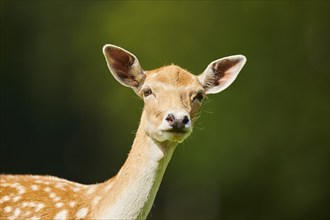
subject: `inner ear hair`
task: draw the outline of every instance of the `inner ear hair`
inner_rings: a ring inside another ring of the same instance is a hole
[[[235,56],[230,56],[219,59],[214,61],[210,63],[203,73],[199,76],[199,80],[206,92],[206,94],[214,94],[220,92],[228,87],[236,78],[238,74],[244,65],[246,61],[245,56],[241,55],[233,55]]]
[[[135,58],[129,54],[119,49],[115,48],[109,48],[108,51],[109,51],[108,55],[109,55],[111,64],[115,71],[123,73],[126,73],[130,71],[130,69],[134,63]]]
[[[214,81],[215,86],[219,85],[220,84],[220,80],[225,77],[227,71],[234,67],[240,62],[242,61],[242,58],[238,57],[234,58],[221,60],[218,62],[213,63],[212,68],[212,69],[214,73],[214,77],[215,83]]]
[[[105,56],[109,69],[113,75],[122,85],[133,88],[136,93],[138,89],[143,83],[145,78],[144,72],[139,63],[138,59],[131,53],[122,48],[112,45],[108,44],[103,47],[103,52]]]

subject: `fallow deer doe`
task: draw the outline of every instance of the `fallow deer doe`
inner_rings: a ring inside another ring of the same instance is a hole
[[[141,67],[137,58],[129,52],[119,47],[109,44],[102,47],[108,67],[115,79],[125,86],[132,88],[135,92],[144,102],[144,107],[135,139],[127,159],[117,175],[103,183],[91,185],[85,185],[50,176],[26,175],[0,175],[0,182],[0,219],[29,219],[33,220],[54,219],[146,219],[151,208],[166,168],[177,145],[185,140],[192,132],[194,123],[197,117],[198,110],[206,94],[213,94],[218,93],[228,87],[235,79],[246,62],[246,58],[242,55],[231,56],[216,60],[210,63],[202,74],[198,76],[192,74],[176,65],[165,66],[151,71],[144,71]]]

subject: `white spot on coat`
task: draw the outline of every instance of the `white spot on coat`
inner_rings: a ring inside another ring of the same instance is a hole
[[[20,209],[16,208],[12,216],[11,216],[7,219],[15,219],[20,215],[21,211]]]
[[[80,187],[74,187],[73,190],[75,192],[79,192],[81,190]]]
[[[55,206],[58,208],[61,208],[64,204],[61,202],[57,203],[56,204]]]
[[[39,203],[36,207],[35,211],[37,212],[41,210],[41,209],[45,207],[46,206],[42,203]]]
[[[60,197],[56,197],[52,199],[54,200],[53,201],[57,202],[58,201],[62,199]]]
[[[4,208],[4,212],[8,213],[12,211],[12,207],[8,206]]]
[[[69,201],[69,206],[72,207],[74,207],[76,204],[76,202],[72,201],[70,203]]]
[[[76,216],[78,219],[84,218],[87,214],[88,212],[88,208],[81,208],[81,209],[77,211]]]
[[[54,217],[54,220],[66,220],[67,216],[67,210],[61,210],[61,211],[57,213]]]
[[[36,203],[34,202],[29,202],[28,205],[30,207],[36,207]]]
[[[26,191],[24,187],[20,186],[17,187],[18,193],[19,195],[20,193],[20,195],[25,193]]]
[[[5,196],[0,199],[0,204],[4,202],[8,201],[12,198],[9,196]]]
[[[31,188],[34,192],[35,191],[39,189],[39,186],[37,185],[32,185]]]
[[[13,198],[12,201],[15,202],[16,202],[21,199],[21,196],[17,196]]]
[[[95,192],[96,190],[96,188],[94,187],[90,187],[87,191],[86,193],[89,195]]]
[[[57,197],[55,193],[51,193],[49,196],[50,198],[54,198]]]

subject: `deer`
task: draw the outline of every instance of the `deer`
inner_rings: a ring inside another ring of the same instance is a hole
[[[161,182],[168,164],[178,144],[183,142],[193,132],[193,126],[198,116],[200,106],[208,94],[215,94],[224,90],[234,81],[246,62],[246,57],[242,55],[229,56],[211,62],[206,68],[203,73],[197,76],[176,65],[172,64],[148,71],[143,70],[136,56],[122,48],[111,44],[107,44],[102,48],[108,68],[116,80],[121,84],[132,89],[144,102],[141,119],[130,151],[126,160],[115,176],[102,183],[87,185],[78,183],[52,176],[34,175],[0,175],[0,220],[27,219],[33,220],[50,219],[58,220],[73,219],[146,219],[151,209]]]

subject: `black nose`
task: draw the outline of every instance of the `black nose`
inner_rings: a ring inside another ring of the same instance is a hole
[[[169,125],[174,128],[172,129],[179,130],[181,130],[186,127],[184,126],[189,123],[189,117],[186,115],[181,118],[177,118],[172,114],[168,114],[168,115],[165,119],[169,124]]]

